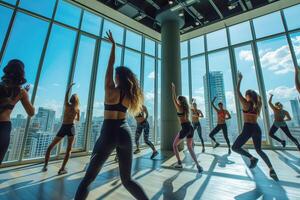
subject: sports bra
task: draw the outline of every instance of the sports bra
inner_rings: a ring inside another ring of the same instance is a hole
[[[177,112],[177,116],[180,117],[186,116],[185,115],[185,113],[183,112],[181,113]]]
[[[137,116],[136,114],[136,117],[139,117],[137,118],[142,117],[144,116],[144,112],[140,112]]]
[[[245,114],[249,114],[256,115],[258,114],[256,110],[254,110],[253,105],[252,103],[247,111],[243,110],[244,115]]]
[[[219,119],[225,120],[226,116],[226,113],[224,109],[223,111],[219,111],[217,114]]]
[[[192,110],[192,115],[198,117],[200,116],[199,112],[196,110],[197,111]]]
[[[125,96],[125,94],[124,96],[121,92],[120,94],[120,98],[119,103],[115,104],[104,104],[104,109],[107,111],[117,111],[121,112],[126,113],[128,108],[123,105],[122,102]]]
[[[10,104],[6,104],[4,105],[0,105],[0,110],[13,110],[15,106],[15,105]]]

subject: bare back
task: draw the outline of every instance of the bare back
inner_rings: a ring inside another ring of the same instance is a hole
[[[79,114],[80,110],[75,108],[72,104],[67,103],[65,106],[63,121],[63,124],[74,124]]]

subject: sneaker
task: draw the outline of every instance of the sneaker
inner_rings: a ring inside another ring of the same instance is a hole
[[[47,167],[48,166],[44,166],[42,169],[42,172],[46,172],[48,170]]]
[[[213,148],[216,148],[221,145],[218,143],[216,143]]]
[[[156,150],[155,152],[153,152],[150,158],[153,159],[159,154]]]
[[[228,151],[228,155],[231,155],[231,149],[229,147]]]
[[[283,139],[282,144],[283,148],[287,147],[286,146],[286,141],[284,140]]]
[[[134,152],[134,154],[136,154],[140,153],[140,149],[136,149]]]
[[[68,170],[62,169],[61,169],[58,171],[58,175],[61,175],[69,173],[66,171]]]
[[[255,168],[258,162],[258,159],[256,158],[252,159],[250,159],[250,163],[249,167],[250,169]]]
[[[178,163],[174,165],[174,168],[178,169],[182,169],[183,168],[182,163]]]
[[[203,172],[203,168],[199,165],[198,167],[197,165],[198,173],[202,173]]]
[[[300,145],[297,146],[297,147],[300,152]]]
[[[277,181],[278,179],[278,177],[274,169],[271,169],[269,173],[270,177]]]
[[[202,148],[202,153],[205,153],[205,148]]]

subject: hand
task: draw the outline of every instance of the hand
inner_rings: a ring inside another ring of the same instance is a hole
[[[242,80],[243,76],[241,72],[238,72],[238,81]]]
[[[69,88],[70,88],[75,85],[75,83],[71,83],[69,86]]]
[[[213,100],[214,101],[218,98],[216,97],[214,97]]]
[[[25,86],[24,88],[28,93],[30,89],[30,85],[29,84]]]
[[[175,85],[172,81],[171,86],[172,84],[172,89],[175,90]]]
[[[106,31],[106,35],[105,39],[106,39],[112,43],[114,46],[115,44],[115,42],[112,34],[110,30],[107,32]]]
[[[273,97],[274,96],[271,92],[270,95],[270,97]]]

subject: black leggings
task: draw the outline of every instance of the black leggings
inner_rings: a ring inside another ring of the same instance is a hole
[[[230,142],[228,136],[227,126],[226,123],[224,124],[217,124],[217,126],[213,129],[209,135],[210,138],[216,143],[217,143],[216,139],[214,137],[221,129],[223,132],[224,137],[226,141],[228,147],[230,148]]]
[[[155,150],[155,148],[151,141],[149,139],[149,131],[150,127],[148,121],[146,120],[140,123],[137,123],[137,127],[135,135],[135,142],[138,149],[139,145],[139,140],[142,133],[144,130],[144,142],[153,150]]]
[[[264,161],[270,169],[271,167],[272,169],[272,165],[267,155],[262,151],[261,147],[262,133],[260,128],[258,124],[246,123],[245,122],[243,128],[242,132],[237,138],[232,147],[232,150],[240,154],[249,158],[253,158],[253,156],[248,152],[241,147],[250,139],[251,136],[254,146],[256,151]]]
[[[202,146],[203,149],[204,147],[204,141],[202,135],[202,131],[200,122],[198,121],[199,122],[195,122],[191,123],[193,124],[193,129],[196,130],[197,130],[198,135],[200,139]]]
[[[1,165],[7,151],[9,146],[10,140],[11,127],[11,123],[10,121],[6,121],[4,122],[0,122],[0,165]]]
[[[139,185],[131,179],[132,155],[132,144],[130,134],[130,128],[126,120],[109,120],[105,119],[103,123],[100,136],[97,141],[94,147],[89,166],[84,177],[79,186],[76,193],[75,199],[77,200],[86,199],[88,195],[88,188],[95,179],[100,171],[104,163],[115,148],[117,152],[119,163],[120,178],[124,186],[136,199],[141,200],[147,200],[148,198],[140,185]]]
[[[280,126],[281,131],[282,130],[285,133],[287,137],[291,140],[298,146],[300,146],[299,143],[296,138],[292,136],[287,125],[285,126]],[[270,137],[271,137],[277,141],[281,143],[284,141],[282,140],[276,136],[275,135],[276,132],[279,128],[279,127],[278,127],[273,124],[269,132]]]

